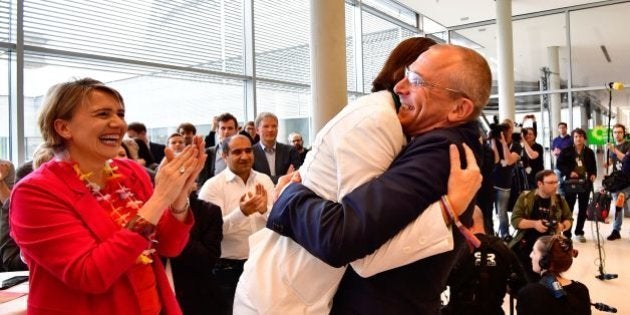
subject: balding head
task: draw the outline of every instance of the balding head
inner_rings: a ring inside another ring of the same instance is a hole
[[[475,107],[474,118],[479,115],[487,103],[491,92],[492,82],[491,72],[488,64],[484,57],[472,49],[455,45],[443,44],[439,44],[431,47],[427,52],[437,52],[448,57],[449,69],[452,71],[445,71],[446,79],[450,88],[458,90],[464,93],[473,103]]]

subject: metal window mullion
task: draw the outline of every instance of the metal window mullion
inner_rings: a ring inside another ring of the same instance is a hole
[[[566,41],[568,57],[569,62],[568,63],[567,86],[568,92],[567,90],[568,96],[568,106],[570,115],[569,116],[569,126],[571,131],[574,127],[573,126],[573,115],[572,92],[572,55],[571,38],[570,15],[570,11],[566,9],[565,14],[565,27]]]
[[[246,75],[252,78],[248,80],[244,80],[244,112],[245,114],[244,121],[254,120],[257,113],[257,102],[256,98],[257,94],[257,85],[255,49],[255,29],[254,0],[244,0],[243,13],[244,29],[243,48],[244,70]]]
[[[354,17],[353,34],[354,37],[353,46],[355,69],[355,89],[359,92],[365,92],[364,81],[363,74],[364,76],[363,65],[363,53],[362,18],[362,4],[360,0],[356,6],[354,6],[353,13]]]
[[[16,59],[15,80],[10,80],[15,86],[10,88],[10,91],[15,91],[15,96],[10,98],[14,101],[9,102],[14,106],[9,106],[12,111],[10,117],[10,159],[14,161],[17,159],[18,166],[24,163],[26,154],[25,149],[24,112],[24,44],[24,0],[17,0],[16,47],[15,55]]]

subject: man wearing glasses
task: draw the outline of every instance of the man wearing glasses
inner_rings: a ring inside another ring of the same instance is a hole
[[[571,211],[565,199],[559,194],[557,194],[558,182],[558,178],[554,171],[550,170],[544,170],[536,173],[536,179],[537,189],[526,192],[520,195],[517,201],[512,214],[511,221],[512,226],[517,230],[517,234],[509,245],[515,252],[528,278],[528,282],[536,282],[540,280],[540,274],[533,272],[530,255],[536,241],[540,236],[558,234],[566,230],[570,230],[573,220]]]
[[[434,45],[407,68],[405,77],[394,88],[402,103],[398,114],[404,133],[413,138],[385,173],[350,192],[338,203],[324,200],[302,185],[290,184],[278,200],[269,218],[267,227],[296,241],[311,253],[332,266],[339,267],[373,252],[412,221],[426,208],[447,193],[447,181],[450,168],[449,145],[467,143],[478,156],[480,150],[478,125],[475,120],[487,102],[490,93],[491,75],[486,61],[475,51],[462,47],[450,45]],[[453,232],[454,250],[417,261],[405,266],[387,271],[371,277],[362,278],[351,267],[346,270],[333,302],[332,313],[389,314],[438,314],[440,306],[440,293],[444,290],[448,275],[457,257],[468,250],[463,236],[458,232]],[[470,225],[471,208],[462,215],[463,224]]]
[[[625,136],[625,126],[622,124],[615,124],[613,127],[614,144],[610,143],[608,145],[609,156],[607,165],[612,165],[612,171],[620,171],[622,164],[621,162],[630,149],[630,142],[626,141]],[[624,214],[628,208],[628,197],[630,193],[630,186],[621,191],[613,193],[612,194],[613,199],[611,204],[616,204],[620,194],[623,194],[625,198],[623,202],[623,206],[620,208],[615,207],[613,229],[611,233],[607,238],[609,240],[616,240],[621,238],[620,232]]]

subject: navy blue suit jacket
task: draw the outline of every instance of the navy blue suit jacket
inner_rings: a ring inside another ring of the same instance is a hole
[[[299,153],[293,147],[282,143],[276,142],[275,159],[275,166],[276,176],[272,176],[270,170],[267,158],[262,147],[262,143],[258,143],[253,146],[254,150],[254,170],[265,174],[269,176],[274,184],[276,184],[279,177],[287,173],[290,165],[293,165],[296,170],[300,167]]]
[[[474,122],[453,128],[436,130],[413,139],[384,174],[362,185],[344,197],[340,203],[331,202],[320,198],[303,185],[295,184],[289,186],[274,205],[268,219],[267,227],[293,239],[314,255],[332,266],[341,266],[372,253],[412,221],[426,208],[447,192],[447,184],[450,171],[449,144],[466,142],[473,150],[479,161],[480,151],[478,124]],[[440,294],[445,288],[448,275],[456,259],[468,250],[464,238],[453,228],[455,244],[453,251],[433,256],[402,267],[387,271],[368,278],[362,278],[348,267],[334,300],[332,313],[383,314],[439,314]],[[470,226],[473,202],[461,218],[464,224]],[[464,157],[460,146],[460,154]]]

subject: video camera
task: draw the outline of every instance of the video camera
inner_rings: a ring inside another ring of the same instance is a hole
[[[502,133],[507,137],[506,132],[510,130],[510,125],[506,123],[498,123],[498,117],[494,115],[493,119],[493,123],[489,124],[489,138],[499,140]],[[512,134],[512,140],[515,142],[520,143],[522,138],[521,129],[520,125],[516,124]]]
[[[559,222],[555,219],[547,219],[549,220],[544,220],[542,221],[544,226],[545,226],[551,231],[555,231],[557,226]]]

